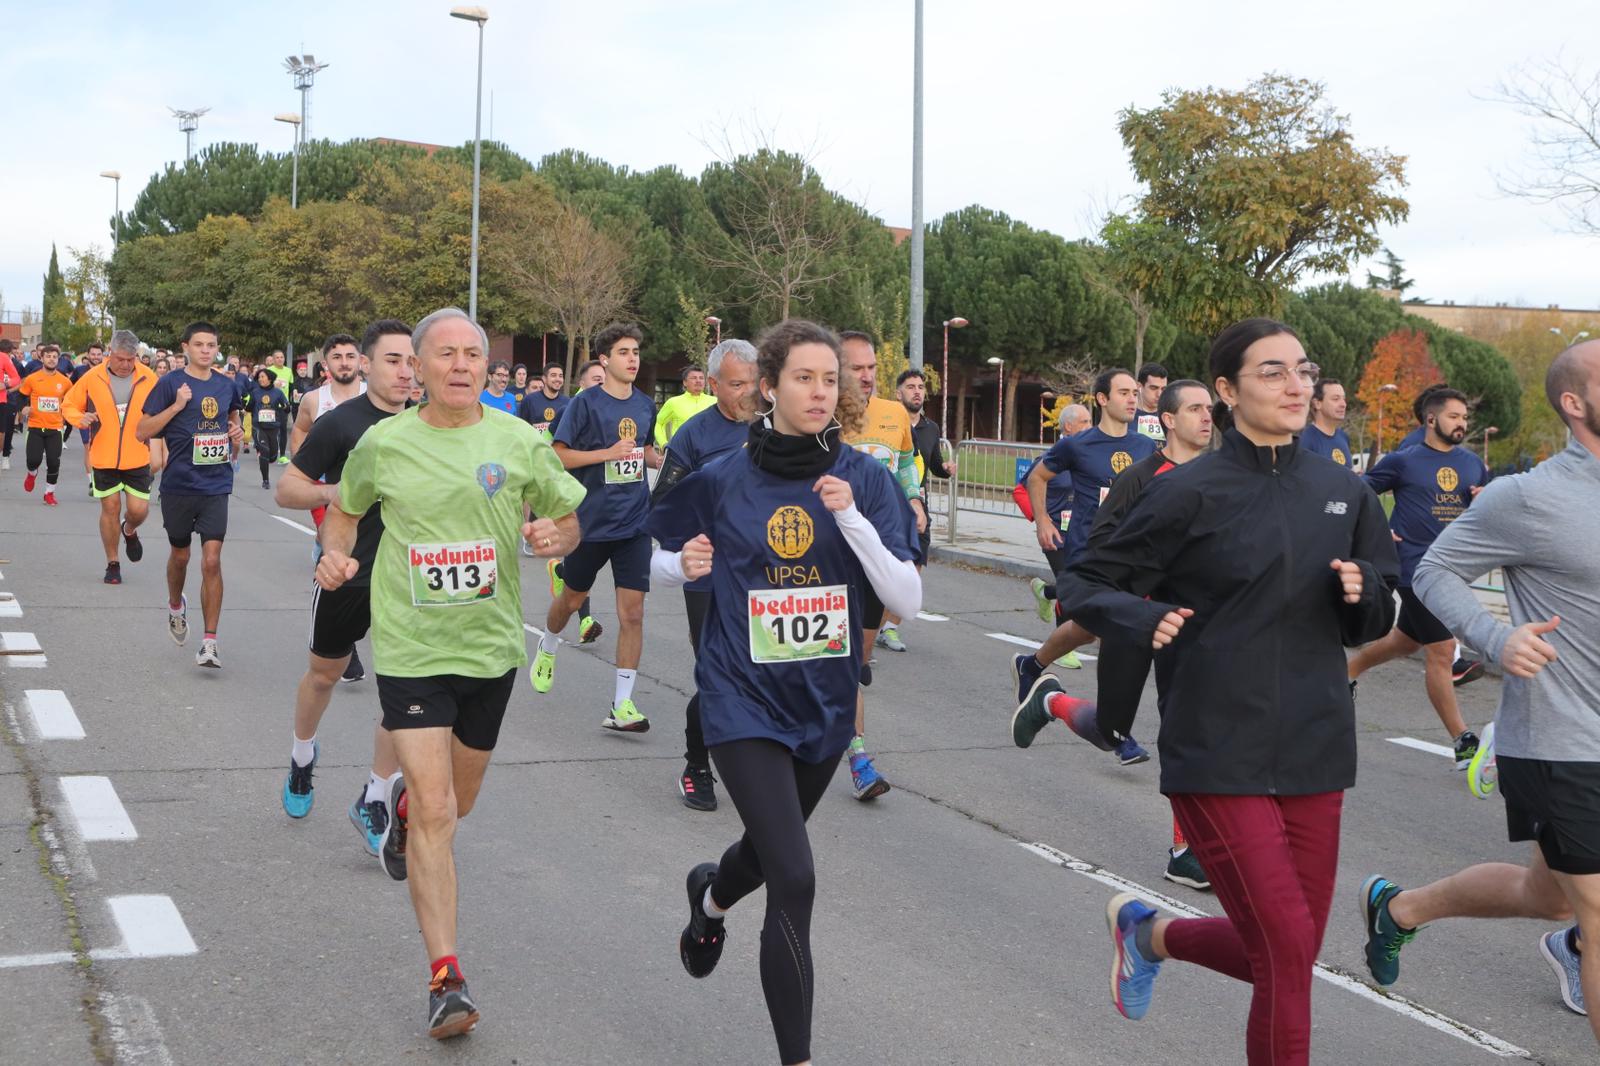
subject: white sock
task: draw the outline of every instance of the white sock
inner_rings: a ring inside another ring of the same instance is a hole
[[[622,701],[630,699],[637,673],[634,669],[617,669],[616,676],[614,706],[620,705]]]
[[[549,654],[554,654],[557,650],[560,644],[560,638],[557,633],[550,631],[546,631],[541,637],[539,643],[539,649]]]
[[[364,802],[370,802],[386,801],[385,788],[385,780],[369,770],[369,780],[365,790]]]
[[[702,904],[704,911],[709,917],[719,919],[724,917],[729,911],[717,906],[713,899],[711,892],[711,886],[708,885]]]
[[[296,736],[293,741],[292,758],[295,764],[301,767],[305,767],[311,764],[315,756],[315,736],[308,740],[302,740]]]
[[[1454,662],[1464,658],[1464,650],[1462,644],[1457,640],[1454,647]]]

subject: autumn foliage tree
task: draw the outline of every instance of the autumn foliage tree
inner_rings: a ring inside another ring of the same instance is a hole
[[[1355,397],[1364,408],[1367,435],[1376,439],[1381,388],[1392,383],[1399,391],[1382,394],[1383,425],[1381,439],[1390,448],[1416,425],[1411,408],[1419,394],[1430,385],[1443,381],[1443,376],[1431,355],[1427,335],[1418,330],[1400,329],[1383,336],[1374,346],[1372,358],[1365,366]]]

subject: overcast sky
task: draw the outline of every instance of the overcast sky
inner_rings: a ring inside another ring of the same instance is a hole
[[[1115,128],[1119,108],[1155,104],[1166,87],[1239,87],[1268,70],[1322,80],[1362,146],[1384,146],[1408,157],[1410,220],[1382,234],[1418,283],[1412,294],[1439,300],[1600,307],[1592,240],[1566,234],[1556,211],[1499,196],[1494,175],[1526,157],[1527,120],[1482,98],[1520,64],[1554,57],[1561,41],[1581,41],[1598,23],[1592,3],[1538,0],[1538,18],[1510,17],[1504,3],[1417,1],[1315,5],[1226,1],[1095,4],[1040,0],[926,0],[926,217],[978,203],[1071,238],[1087,235],[1105,206],[1136,191]],[[282,58],[305,49],[331,65],[318,76],[311,119],[313,136],[340,139],[375,136],[454,144],[471,140],[477,30],[439,2],[288,0],[186,6],[145,0],[59,0],[6,6],[7,68],[0,95],[10,165],[0,172],[0,287],[7,312],[39,304],[50,246],[108,245],[113,188],[98,172],[121,170],[124,209],[154,172],[183,153],[183,138],[166,107],[208,107],[197,142],[250,141],[286,149],[291,131],[272,116],[299,106]],[[894,225],[909,225],[913,0],[491,0],[486,34],[485,137],[493,90],[493,135],[530,159],[568,146],[641,170],[668,163],[698,174],[724,129],[768,128],[784,147],[813,148],[824,179]]]

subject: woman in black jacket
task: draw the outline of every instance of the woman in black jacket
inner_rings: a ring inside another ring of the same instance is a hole
[[[244,393],[244,409],[252,415],[255,443],[264,489],[270,488],[269,471],[271,464],[276,460],[279,432],[289,417],[290,405],[270,369],[264,366],[256,371],[252,383]]]
[[[1309,1062],[1311,979],[1334,891],[1342,794],[1355,782],[1355,726],[1343,648],[1378,639],[1393,625],[1398,561],[1380,503],[1357,475],[1295,447],[1318,373],[1291,329],[1270,319],[1249,319],[1228,328],[1211,344],[1210,371],[1232,422],[1220,449],[1153,481],[1114,534],[1079,560],[1062,589],[1066,613],[1093,631],[1149,642],[1157,650],[1162,786],[1228,917],[1166,920],[1129,893],[1111,900],[1107,915],[1114,943],[1113,1001],[1126,1017],[1143,1017],[1160,961],[1173,957],[1215,969],[1255,986],[1247,1030],[1248,1063],[1284,1066]]]

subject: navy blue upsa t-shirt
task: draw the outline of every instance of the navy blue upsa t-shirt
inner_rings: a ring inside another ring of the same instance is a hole
[[[1346,468],[1350,466],[1351,447],[1347,434],[1341,426],[1331,435],[1323,432],[1314,422],[1308,422],[1299,439],[1299,446],[1301,450],[1326,457]]]
[[[1069,516],[1074,500],[1071,473],[1063,473],[1055,476],[1046,485],[1045,507],[1059,530],[1065,532],[1063,517]],[[1021,480],[1025,481],[1042,459],[1042,455],[1031,463]]]
[[[716,404],[697,413],[681,424],[667,446],[668,454],[682,463],[691,472],[702,468],[721,456],[745,446],[749,436],[749,423],[729,419]],[[684,586],[688,591],[705,592],[711,589],[710,575],[691,581]]]
[[[214,372],[203,382],[180,369],[161,376],[145,401],[144,409],[147,414],[159,413],[176,402],[179,387],[187,384],[191,390],[189,402],[167,424],[157,436],[165,441],[168,453],[166,465],[161,475],[160,493],[177,495],[228,495],[233,491],[234,473],[228,432],[230,412],[241,410],[242,405],[237,384],[230,376]]]
[[[1426,438],[1427,428],[1419,425],[1405,436],[1396,447],[1397,451],[1423,444]]]
[[[603,451],[627,436],[637,441],[633,456],[569,470],[588,491],[577,512],[585,541],[624,541],[642,533],[649,508],[649,487],[646,479],[643,449],[652,438],[656,408],[645,393],[634,387],[626,400],[618,400],[605,392],[603,386],[594,386],[576,395],[561,414],[553,439],[576,451]]]
[[[649,532],[670,552],[696,536],[705,533],[716,551],[711,574],[712,601],[701,635],[695,673],[706,744],[713,746],[741,739],[768,738],[786,746],[800,759],[815,764],[840,756],[854,735],[856,695],[860,679],[862,590],[868,585],[864,569],[813,487],[816,478],[782,479],[755,466],[748,450],[740,448],[689,475],[652,509]],[[841,447],[829,473],[849,483],[856,506],[897,560],[916,560],[918,549],[914,518],[897,481],[880,462],[854,449]]]
[[[516,413],[537,430],[552,432],[562,413],[572,399],[563,392],[553,398],[548,397],[541,387],[535,387],[524,396]]]
[[[1396,546],[1401,565],[1400,587],[1411,587],[1413,570],[1443,529],[1462,513],[1470,503],[1472,488],[1488,482],[1488,471],[1477,455],[1459,446],[1443,452],[1425,444],[1386,454],[1364,478],[1376,493],[1394,492],[1394,505],[1389,525],[1400,540]]]
[[[1072,520],[1064,536],[1063,551],[1068,562],[1083,550],[1104,494],[1116,476],[1136,462],[1159,450],[1159,446],[1149,438],[1132,431],[1121,437],[1111,437],[1095,426],[1084,432],[1058,440],[1042,457],[1041,462],[1051,473],[1072,475]]]

